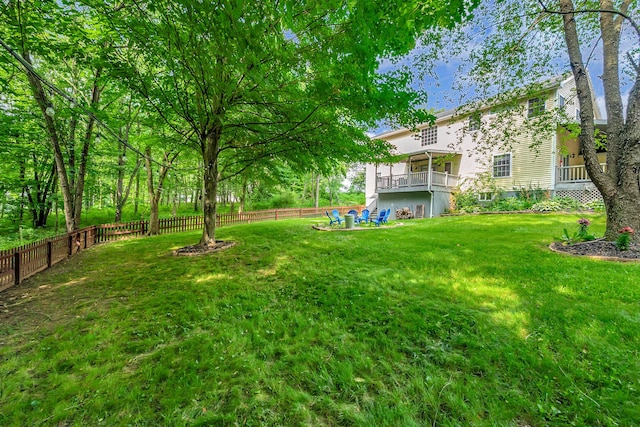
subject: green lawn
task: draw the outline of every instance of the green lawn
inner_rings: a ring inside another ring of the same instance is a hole
[[[640,264],[625,264],[569,257],[548,251],[547,245],[566,228],[577,229],[578,215],[486,215],[405,221],[405,225],[351,233],[314,231],[309,220],[282,221],[220,228],[217,237],[240,242],[232,249],[202,257],[172,257],[169,251],[199,240],[197,232],[118,242],[96,247],[0,295],[0,425],[165,425],[456,426],[460,425],[513,426],[627,426],[640,424]],[[604,217],[591,215],[592,231],[602,236]]]

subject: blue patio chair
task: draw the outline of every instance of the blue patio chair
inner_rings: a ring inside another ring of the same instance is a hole
[[[347,212],[347,215],[352,215],[354,219],[354,223],[357,223],[358,221],[358,214],[356,210],[352,209]],[[345,217],[345,223],[346,221],[346,215]]]
[[[333,216],[327,211],[325,211],[327,217],[329,218],[330,222],[330,226],[334,224],[333,223],[337,222],[340,226],[342,220],[341,219],[338,214],[338,212],[337,210],[333,210]]]
[[[385,218],[387,213],[387,210],[382,210],[376,219],[371,219],[369,224],[375,224],[378,228],[380,225],[380,224],[384,223]]]
[[[341,224],[342,220],[340,217],[339,212],[337,209],[333,209],[332,211],[332,215],[334,218],[334,222],[336,222],[337,221],[339,225]]]
[[[386,214],[383,220],[383,223],[387,224],[391,213],[391,209],[390,208],[386,210]]]
[[[369,218],[370,212],[368,209],[364,209],[362,212],[361,216],[360,216],[356,218],[356,221],[359,225],[361,222],[365,222],[365,224],[368,224],[369,222]]]

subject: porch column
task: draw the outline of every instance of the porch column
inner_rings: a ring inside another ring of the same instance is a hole
[[[374,175],[374,193],[377,193],[378,189],[378,165],[376,162],[375,166]]]
[[[432,171],[432,155],[431,153],[427,153],[428,155],[428,188],[430,191],[431,187]]]

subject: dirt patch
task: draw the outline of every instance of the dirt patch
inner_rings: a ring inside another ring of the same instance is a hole
[[[578,243],[570,245],[564,245],[558,242],[552,243],[549,248],[556,252],[565,253],[578,256],[585,256],[599,259],[619,261],[640,261],[640,245],[632,244],[628,250],[622,251],[617,248],[614,242],[599,239],[594,241]]]
[[[215,244],[207,245],[191,245],[183,247],[173,251],[173,256],[195,256],[204,255],[212,253],[231,248],[238,243],[234,241],[228,241],[216,240]]]

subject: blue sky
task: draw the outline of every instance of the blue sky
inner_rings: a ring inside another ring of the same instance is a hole
[[[463,82],[465,75],[464,67],[468,67],[469,51],[479,48],[495,31],[492,25],[488,25],[486,18],[475,23],[468,24],[466,28],[461,29],[462,36],[460,40],[466,39],[467,41],[458,45],[458,50],[452,54],[440,55],[447,60],[435,61],[431,75],[422,76],[414,82],[414,87],[419,87],[427,91],[428,97],[426,108],[437,110],[445,110],[454,108],[473,100],[475,88],[472,82]],[[602,114],[606,117],[603,86],[601,79],[603,61],[601,41],[595,37],[591,43],[583,43],[583,57],[590,73],[597,102]],[[557,55],[546,65],[549,69],[549,73],[545,77],[550,78],[563,72],[571,72],[562,36],[558,34],[550,36],[541,32],[529,31],[526,36],[541,42],[542,47],[547,43],[554,48],[548,51],[557,50]],[[637,53],[638,45],[637,36],[630,31],[627,24],[621,43],[621,57],[624,64],[628,64],[626,57],[627,52]],[[626,107],[632,81],[623,71],[622,79],[624,83],[622,87],[623,102]],[[400,61],[400,65],[410,64],[422,51],[430,48],[418,45],[412,54]],[[382,60],[380,66],[381,73],[392,69],[397,66],[386,60]],[[377,133],[389,129],[382,127],[373,131]],[[437,48],[444,51],[448,49],[447,45]],[[525,37],[522,44],[527,45]]]

